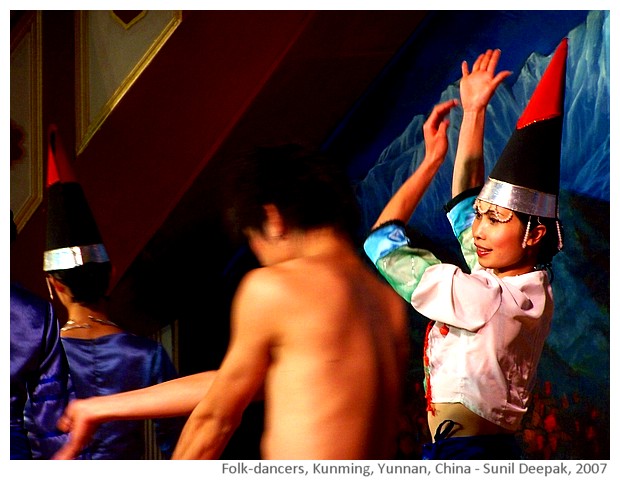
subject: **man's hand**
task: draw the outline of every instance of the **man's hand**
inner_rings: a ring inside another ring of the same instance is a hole
[[[96,419],[94,407],[98,398],[94,397],[90,399],[77,400],[71,401],[56,425],[61,431],[69,433],[69,439],[53,456],[53,460],[63,460],[72,459],[78,456],[80,452],[88,443],[99,425],[99,423]]]

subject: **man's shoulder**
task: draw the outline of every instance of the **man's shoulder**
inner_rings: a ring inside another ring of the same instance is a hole
[[[345,293],[347,284],[355,284],[354,276],[359,278],[359,274],[355,275],[348,271],[341,265],[305,258],[299,258],[294,260],[256,269],[247,273],[241,282],[237,291],[237,295],[241,301],[255,302],[258,297],[263,305],[285,306],[291,302],[300,305],[321,295],[332,297]]]
[[[237,289],[236,297],[243,301],[245,300],[255,302],[257,298],[260,298],[261,302],[265,303],[271,300],[278,300],[283,292],[290,288],[289,274],[281,268],[271,267],[262,267],[250,271],[243,277]]]

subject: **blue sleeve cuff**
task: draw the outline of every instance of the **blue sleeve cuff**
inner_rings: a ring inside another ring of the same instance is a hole
[[[409,240],[406,234],[404,225],[397,223],[388,223],[374,230],[367,238],[364,244],[364,250],[375,266],[379,259],[385,256],[397,248],[408,245]]]
[[[462,201],[456,204],[446,213],[449,220],[456,238],[459,239],[462,233],[471,226],[475,217],[475,213],[473,207],[475,201],[477,197],[475,196],[471,196],[461,200]]]

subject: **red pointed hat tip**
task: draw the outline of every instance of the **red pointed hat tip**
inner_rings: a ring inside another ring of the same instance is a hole
[[[538,121],[546,120],[563,115],[566,64],[568,41],[565,37],[557,48],[554,55],[549,64],[517,124],[517,130]]]
[[[76,180],[69,163],[61,141],[59,137],[56,125],[52,124],[48,131],[48,153],[47,176],[47,188],[58,182],[75,182]]]
[[[47,186],[48,188],[52,185],[60,181],[60,177],[59,176],[55,158],[55,149],[53,145],[55,143],[54,139],[56,131],[56,127],[52,125],[49,130],[48,135],[48,145],[47,168]]]

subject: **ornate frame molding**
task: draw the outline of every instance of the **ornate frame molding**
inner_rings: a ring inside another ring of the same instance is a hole
[[[11,84],[11,100],[10,113],[12,128],[14,121],[23,132],[23,155],[15,163],[11,162],[10,175],[10,201],[18,231],[22,229],[41,203],[43,198],[42,110],[42,57],[41,11],[36,11],[24,18],[22,23],[11,35],[11,62],[10,66]]]
[[[78,155],[85,149],[89,142],[136,80],[153,59],[182,21],[182,10],[170,11],[170,18],[143,54],[109,97],[104,105],[97,112],[91,112],[92,87],[90,66],[91,46],[89,40],[90,29],[89,20],[90,11],[77,11],[76,16],[76,135],[77,151]],[[135,27],[138,22],[144,20],[147,15],[146,11],[141,13],[132,21],[128,23],[123,22],[110,10],[111,18],[127,31]]]

